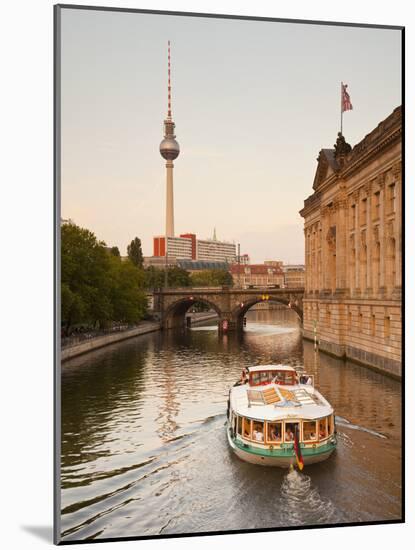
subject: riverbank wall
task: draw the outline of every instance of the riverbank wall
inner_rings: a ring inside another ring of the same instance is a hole
[[[160,330],[161,326],[160,322],[153,322],[145,321],[138,326],[133,328],[111,334],[94,337],[88,340],[76,343],[76,344],[66,347],[61,350],[61,361],[63,362],[74,357],[78,356],[114,343],[122,341],[137,336]]]
[[[156,331],[161,330],[161,322],[156,322],[144,321],[138,326],[127,330],[105,335],[93,337],[90,339],[64,347],[61,351],[61,363],[72,358],[121,341]],[[204,313],[195,313],[187,315],[191,320],[191,325],[196,325],[205,321],[213,319],[217,317],[216,313],[208,312]]]
[[[343,346],[334,343],[323,339],[318,339],[318,347],[319,351],[331,356],[347,361],[352,361],[352,362],[400,381],[402,380],[402,370],[401,363],[370,352],[347,345]],[[314,341],[314,335],[309,331],[303,331],[303,338],[310,341]]]

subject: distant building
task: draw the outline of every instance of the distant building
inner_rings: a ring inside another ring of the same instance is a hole
[[[248,254],[242,254],[238,257],[237,255],[235,258],[235,263],[237,263],[241,265],[248,265],[250,262],[250,258]]]
[[[171,237],[167,237],[167,255],[170,256],[181,259],[196,259],[195,248],[195,235],[190,236],[190,233],[189,236]],[[166,236],[158,236],[153,238],[153,257],[166,257]]]
[[[236,255],[236,244],[210,239],[208,240],[197,240],[197,260],[218,261],[231,263],[235,261]]]
[[[201,240],[197,239],[195,234],[191,233],[186,233],[176,237],[167,237],[167,255],[176,257],[177,259],[181,259],[233,263],[235,261],[236,255],[236,246],[235,244],[213,239]],[[166,254],[166,236],[157,236],[153,238],[153,253],[154,257],[164,257]]]
[[[341,357],[347,357],[382,371],[401,377],[402,285],[402,111],[399,106],[359,143],[352,148],[340,133],[334,149],[321,149],[311,195],[307,198],[300,213],[304,220],[306,271],[306,280],[304,301],[304,337],[313,338],[315,329],[320,342],[320,348]]]
[[[143,265],[145,268],[150,267],[154,267],[160,269],[164,269],[166,266],[171,267],[178,265],[178,260],[174,257],[169,255],[167,258],[165,256],[161,257],[149,256],[151,257],[144,257]]]
[[[286,288],[304,288],[305,284],[305,266],[301,264],[297,265],[283,265],[282,268],[284,275],[284,283]]]
[[[232,264],[229,269],[235,286],[244,288],[255,287],[267,288],[265,287],[284,288],[284,274],[281,268],[282,267],[262,264],[242,265]]]
[[[226,262],[214,261],[199,260],[195,260],[179,259],[176,264],[181,268],[191,273],[194,272],[210,270],[224,270],[228,271],[230,265]]]
[[[271,260],[266,260],[265,262],[264,260],[264,265],[271,266],[275,266],[281,268],[283,267],[283,261]]]

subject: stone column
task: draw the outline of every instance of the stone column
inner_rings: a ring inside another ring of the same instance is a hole
[[[380,174],[378,177],[378,182],[380,193],[379,199],[380,203],[379,210],[380,210],[379,231],[380,253],[380,272],[379,291],[384,294],[385,288],[385,269],[386,265],[385,258],[386,241],[385,222],[385,203],[386,205],[385,196],[385,174]]]
[[[355,244],[355,290],[359,293],[360,287],[360,234],[360,194],[358,189],[353,194],[356,206],[356,215],[354,236]]]
[[[394,177],[395,185],[395,263],[395,279],[393,286],[399,289],[401,288],[402,274],[402,227],[401,196],[402,182],[401,161],[399,161],[392,167],[392,173]]]
[[[322,239],[321,248],[322,246],[322,264],[324,268],[322,272],[322,281],[321,290],[326,290],[330,287],[329,280],[330,275],[328,270],[329,260],[329,253],[327,240],[326,236],[328,231],[328,211],[327,207],[322,207],[321,210]]]
[[[337,214],[336,218],[336,291],[344,292],[347,286],[347,254],[346,256],[347,239],[346,200],[344,196],[343,196],[336,200],[335,206],[336,214]]]
[[[372,186],[371,181],[368,185],[368,216],[367,220],[366,243],[367,251],[366,255],[367,259],[366,275],[366,279],[367,291],[368,296],[372,294],[372,290],[373,284],[372,280],[373,276],[372,271],[372,230],[373,208],[373,199]]]

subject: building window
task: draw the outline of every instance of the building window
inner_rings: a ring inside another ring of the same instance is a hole
[[[327,310],[327,326],[330,327],[331,325],[331,312],[328,308]]]
[[[362,332],[363,322],[363,314],[360,312],[359,311],[358,324],[359,331],[360,333]]]
[[[372,314],[371,319],[371,336],[375,336],[376,334],[376,318],[374,314]]]
[[[389,338],[390,336],[390,317],[388,316],[386,316],[384,322],[384,336],[385,338]]]

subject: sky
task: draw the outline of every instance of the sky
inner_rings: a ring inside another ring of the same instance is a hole
[[[271,259],[304,264],[303,220],[298,212],[311,192],[320,149],[333,147],[340,127],[340,81],[347,83],[354,110],[344,113],[343,133],[352,147],[401,104],[401,35],[399,30],[359,28],[264,21],[250,21],[151,14],[62,9],[61,120],[62,155],[61,174],[61,216],[93,231],[97,237],[126,254],[126,246],[135,236],[141,238],[144,255],[152,255],[152,238],[165,232],[165,163],[159,152],[167,106],[167,41],[171,40],[172,88],[172,111],[181,152],[174,164],[175,235],[191,231],[201,238],[212,237],[215,227],[218,239],[241,243],[241,253],[249,253],[252,263]]]

